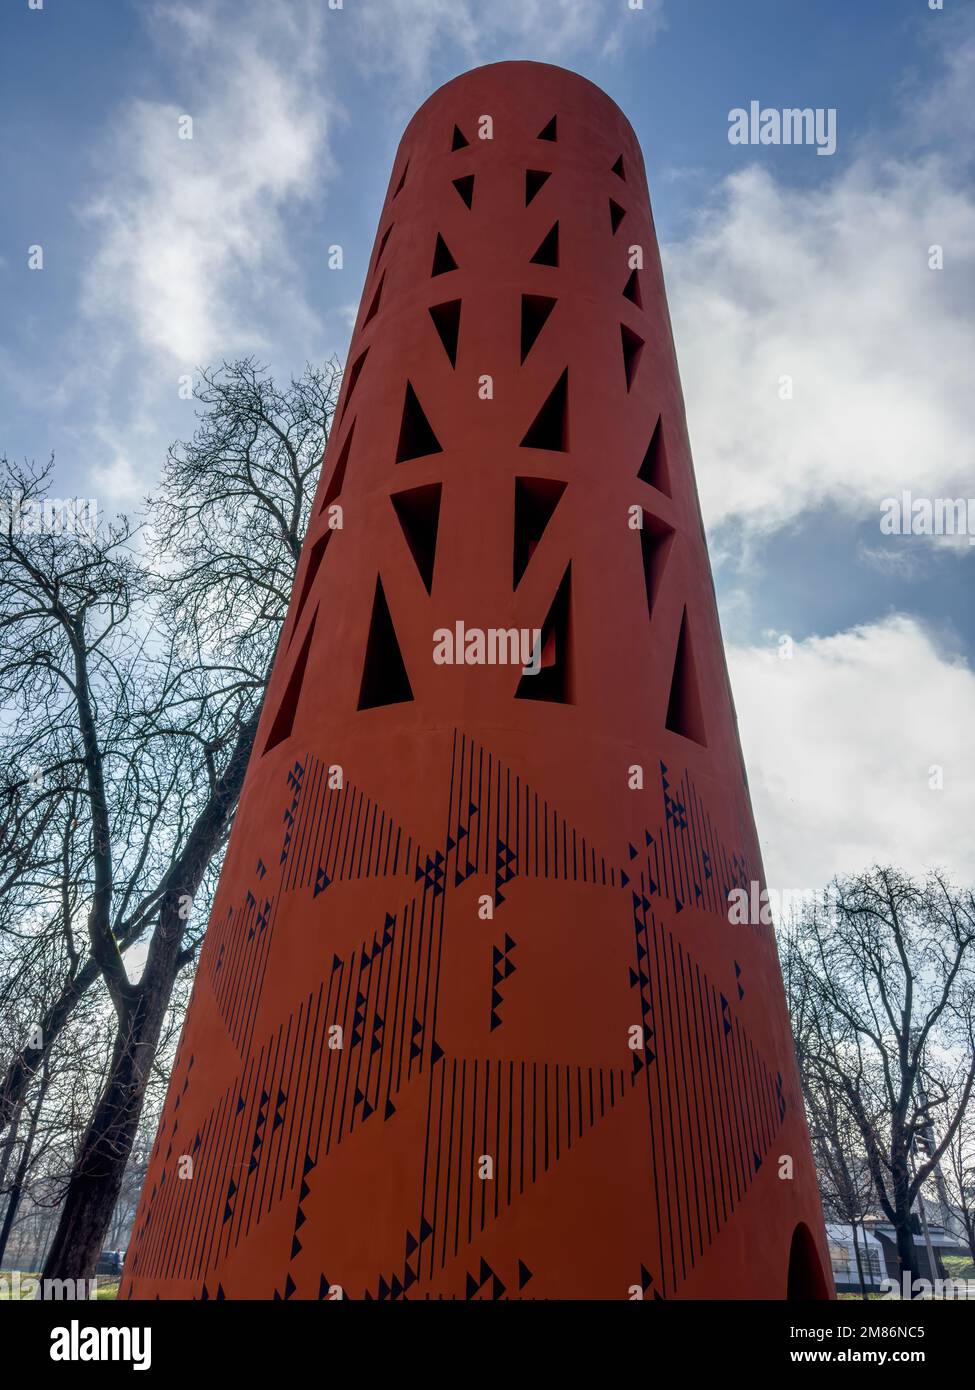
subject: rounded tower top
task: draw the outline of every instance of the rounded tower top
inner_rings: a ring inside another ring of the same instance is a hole
[[[400,141],[397,165],[404,153],[420,154],[430,142],[436,150],[441,140],[440,126],[448,120],[446,140],[452,141],[454,124],[468,143],[484,138],[480,133],[481,117],[490,116],[494,126],[516,124],[519,136],[529,141],[540,138],[568,142],[580,150],[587,148],[601,162],[614,147],[611,163],[622,155],[631,169],[638,170],[645,187],[646,181],[642,152],[633,127],[615,101],[590,79],[565,67],[528,60],[508,60],[475,67],[449,80],[428,96],[411,118]]]
[[[595,100],[611,108],[623,122],[629,125],[626,117],[618,105],[603,89],[582,74],[563,66],[526,59],[511,59],[485,64],[467,70],[450,79],[434,90],[417,109],[416,115],[420,115],[428,104],[459,91],[469,85],[482,83],[484,90],[494,87],[503,90],[518,88],[527,92],[536,91],[543,85],[558,90],[571,101],[573,92],[577,93],[576,100]]]

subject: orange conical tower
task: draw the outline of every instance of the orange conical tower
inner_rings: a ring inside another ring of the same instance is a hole
[[[127,1259],[123,1296],[398,1299],[766,1297],[827,1293],[825,1238],[772,929],[729,921],[728,892],[763,880],[691,463],[672,337],[640,148],[624,116],[602,92],[578,75],[536,63],[498,63],[451,81],[424,104],[404,133],[381,217],[326,461]]]

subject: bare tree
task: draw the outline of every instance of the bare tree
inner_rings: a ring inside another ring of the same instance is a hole
[[[865,1299],[867,1289],[860,1238],[866,1245],[864,1219],[877,1199],[860,1131],[829,1074],[817,1065],[816,998],[811,994],[810,977],[797,951],[801,935],[794,920],[780,930],[780,952],[793,1032],[796,1056],[825,1217],[851,1227],[858,1280]]]
[[[50,1080],[49,1067],[45,1058],[36,1094],[30,1106],[27,1132],[22,1143],[20,1155],[10,1188],[4,1186],[3,1190],[7,1203],[0,1229],[0,1262],[2,1262],[22,1197],[32,1161],[36,1156],[34,1149],[41,1112]]]
[[[121,1188],[176,978],[195,955],[209,898],[256,733],[266,681],[286,608],[339,385],[338,367],[310,368],[283,393],[248,359],[202,375],[200,425],[191,443],[174,446],[144,533],[121,518],[93,534],[24,534],[11,515],[0,539],[0,692],[20,732],[9,735],[20,797],[41,778],[70,830],[59,866],[43,836],[26,860],[21,879],[47,863],[33,915],[37,939],[60,942],[62,971],[27,1041],[8,1062],[2,1086],[0,1120],[10,1121],[77,1004],[93,987],[104,988],[116,1020],[105,1080],[78,1143],[44,1273],[51,1278],[86,1278],[93,1268]],[[28,502],[43,497],[52,471],[3,462],[3,483]],[[30,910],[14,927],[31,934]]]
[[[788,969],[803,997],[803,1045],[806,1067],[837,1099],[858,1129],[879,1205],[894,1228],[902,1275],[918,1276],[912,1210],[920,1190],[956,1134],[975,1084],[975,897],[957,890],[939,873],[920,884],[892,868],[879,868],[838,882],[825,908],[814,905],[801,914],[787,947]],[[916,1137],[929,1131],[931,1116],[938,1108],[945,1118],[939,1143],[914,1165]]]
[[[70,1166],[80,1132],[106,1076],[114,1020],[96,989],[79,1002],[56,1045],[47,1052],[1,1144],[4,1156],[0,1168],[0,1229],[3,1235],[4,1255],[23,1268],[40,1269],[43,1253],[33,1236],[48,1226],[63,1172]]]
[[[975,1264],[975,1103],[970,1099],[947,1146],[941,1165],[942,1173],[947,1175],[948,1219],[962,1228],[972,1259]],[[938,1116],[938,1128],[942,1127],[958,1103],[953,1098]]]
[[[803,1077],[803,1089],[824,1209],[827,1217],[851,1228],[858,1281],[865,1298],[871,1281],[866,1276],[863,1251],[867,1248],[865,1220],[876,1200],[873,1181],[861,1134],[838,1092],[822,1078],[810,1074]]]

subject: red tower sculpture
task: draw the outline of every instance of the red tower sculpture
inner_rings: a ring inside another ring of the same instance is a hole
[[[578,75],[536,63],[499,63],[454,79],[423,104],[403,136],[381,217],[319,490],[131,1242],[122,1296],[302,1298],[694,1298],[828,1296],[825,1238],[772,929],[729,920],[728,893],[763,880],[690,456],[672,337],[640,148],[624,116],[602,92]]]

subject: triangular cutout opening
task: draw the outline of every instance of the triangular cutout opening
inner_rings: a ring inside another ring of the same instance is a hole
[[[364,329],[377,313],[379,308],[384,284],[385,271],[380,280],[367,313],[362,325]]]
[[[405,184],[409,167],[409,160],[407,160],[401,176],[394,193],[393,197],[396,198],[402,190]]]
[[[401,425],[395,460],[397,464],[417,458],[440,452],[442,448],[419,402],[411,383],[407,381]]]
[[[459,335],[459,327],[462,301],[458,299],[429,307],[429,312],[452,367],[456,366],[456,359]]]
[[[319,510],[319,515],[331,504],[340,493],[343,485],[353,437],[356,421],[354,420],[347,434],[337,461],[333,470]]]
[[[558,138],[557,129],[557,116],[553,116],[551,119],[539,133],[537,139],[556,142]]]
[[[472,208],[475,178],[474,174],[471,174],[452,180],[453,185],[456,190],[468,209]]]
[[[626,210],[623,208],[612,199],[609,199],[609,206],[612,234],[615,234],[619,226],[626,214]]]
[[[644,341],[625,324],[621,324],[621,341],[627,391],[631,389],[637,370],[644,345]]]
[[[642,516],[642,528],[640,532],[643,567],[648,607],[648,615],[652,618],[659,592],[659,588],[669,555],[675,534],[674,529],[644,509]]]
[[[318,614],[316,609],[286,687],[285,693],[277,712],[264,750],[265,754],[291,735]]]
[[[622,179],[624,181],[626,181],[626,176],[624,168],[623,156],[622,153],[612,167],[612,172]]]
[[[705,728],[696,666],[685,609],[682,616],[666,721],[667,729],[706,747]]]
[[[639,479],[645,483],[654,487],[668,497],[672,497],[668,462],[663,433],[662,416],[659,416],[638,474]]]
[[[289,644],[298,628],[302,613],[312,589],[323,559],[325,551],[335,531],[330,528],[325,530],[320,538],[314,544],[311,549],[308,563],[296,611]]]
[[[517,588],[533,554],[567,486],[565,481],[531,477],[515,477],[514,543],[513,552],[513,588]]]
[[[559,225],[557,221],[547,234],[532,257],[530,263],[558,267],[559,261]]]
[[[441,483],[435,483],[395,494],[390,498],[420,575],[428,594],[432,593],[432,588],[441,500]]]
[[[570,608],[571,580],[571,563],[566,569],[540,632],[539,666],[535,674],[523,674],[516,691],[516,698],[541,700],[567,704],[572,702]]]
[[[624,296],[639,308],[643,309],[642,294],[638,272],[635,268],[631,273],[622,292]]]
[[[431,276],[434,277],[457,269],[457,265],[442,236],[438,232],[436,243]]]
[[[562,374],[521,442],[521,447],[536,448],[564,452],[568,451],[568,419],[567,404],[568,368]]]
[[[374,269],[377,268],[381,260],[393,228],[392,222],[383,234],[376,253]]]
[[[525,184],[525,203],[526,207],[531,203],[550,176],[550,171],[543,171],[528,169],[526,173]]]
[[[454,124],[451,148],[452,152],[462,148],[468,147],[469,142],[460,129],[458,125]]]
[[[555,298],[538,295],[523,295],[521,309],[521,362],[524,362],[549,316],[557,301]]]
[[[342,418],[346,412],[362,371],[369,350],[368,346],[359,356],[348,371],[347,376],[345,396],[342,408]]]
[[[376,586],[364,661],[358,704],[360,710],[413,700],[413,694],[380,578],[378,576]]]

